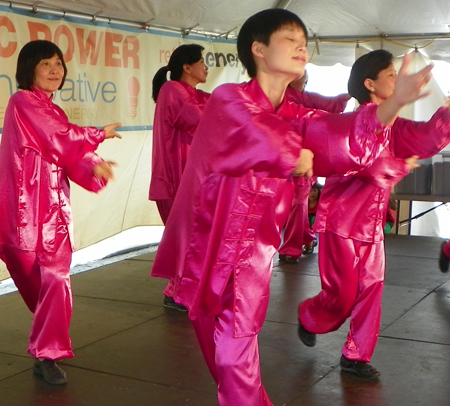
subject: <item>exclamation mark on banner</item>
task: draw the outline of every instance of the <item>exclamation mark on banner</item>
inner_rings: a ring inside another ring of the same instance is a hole
[[[135,119],[137,115],[138,97],[139,92],[140,90],[140,86],[139,82],[137,78],[133,76],[131,76],[128,82],[129,108],[130,106],[130,115],[132,119]]]

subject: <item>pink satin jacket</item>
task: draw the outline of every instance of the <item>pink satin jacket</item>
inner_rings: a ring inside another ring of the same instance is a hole
[[[93,175],[93,167],[103,159],[93,153],[105,137],[105,131],[90,127],[80,127],[69,122],[63,110],[57,106],[41,91],[33,88],[33,91],[23,90],[16,93],[11,97],[6,110],[0,150],[0,245],[6,245],[29,251],[41,249],[53,252],[58,217],[68,225],[71,243],[73,248],[73,227],[69,196],[69,178],[86,189],[97,192],[107,184]]]
[[[369,165],[383,149],[386,133],[376,117],[376,106],[369,106],[355,113],[345,114],[334,114],[308,109],[286,100],[275,110],[255,79],[248,83],[221,85],[212,93],[194,137],[186,168],[152,268],[151,275],[172,279],[174,286],[174,300],[189,307],[189,317],[195,318],[198,312],[209,315],[217,315],[221,308],[221,295],[230,278],[234,279],[235,299],[235,337],[256,334],[261,329],[268,306],[272,259],[280,244],[280,234],[291,208],[294,186],[291,174],[296,164],[302,146],[309,145],[322,165],[321,173],[348,173]],[[335,147],[340,149],[334,153],[328,154]]]
[[[168,81],[162,86],[157,99],[153,127],[152,171],[149,195],[149,200],[156,200],[173,199],[177,191],[189,152],[193,136],[203,111],[204,105],[211,94],[196,89],[182,81]]]
[[[429,158],[444,148],[450,141],[450,115],[445,106],[436,112],[428,122],[416,122],[398,117],[390,131],[387,147],[371,166],[351,176],[343,176],[335,175],[327,178],[326,182],[321,194],[319,207],[313,229],[317,232],[330,231],[342,237],[370,243],[381,242],[384,238],[383,228],[386,220],[386,213],[392,187],[409,172],[409,167],[403,159],[416,155],[423,159]]]

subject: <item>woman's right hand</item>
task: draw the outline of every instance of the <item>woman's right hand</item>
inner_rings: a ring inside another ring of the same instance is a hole
[[[300,177],[304,176],[308,179],[313,176],[313,158],[314,154],[311,150],[302,148],[300,152],[300,155],[293,173],[294,176],[300,176]]]
[[[434,68],[432,64],[428,65],[418,72],[414,74],[408,75],[408,70],[412,56],[411,54],[406,54],[403,59],[403,62],[398,74],[393,94],[381,103],[379,105],[377,111],[377,117],[380,122],[385,125],[392,125],[397,117],[401,109],[406,105],[429,95],[430,91],[423,92],[425,87],[431,79],[431,70]]]
[[[417,163],[417,161],[419,158],[419,156],[415,155],[414,155],[410,157],[405,159],[406,164],[408,164],[411,170],[415,169],[421,166],[421,165]]]
[[[118,165],[113,161],[103,161],[96,165],[95,166],[93,170],[94,174],[97,178],[104,179],[105,181],[114,180],[114,175],[112,167]]]
[[[414,102],[429,95],[431,91],[422,92],[432,77],[431,72],[434,65],[432,64],[426,66],[417,73],[408,75],[408,69],[411,62],[412,56],[411,54],[406,54],[403,59],[402,65],[399,71],[393,96],[397,103],[402,107],[407,104]]]

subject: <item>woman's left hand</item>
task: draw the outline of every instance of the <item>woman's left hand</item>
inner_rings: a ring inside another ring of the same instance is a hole
[[[103,127],[103,129],[105,132],[105,139],[117,138],[121,139],[122,137],[114,130],[117,128],[121,126],[123,124],[121,123],[113,123],[115,124],[110,124]]]

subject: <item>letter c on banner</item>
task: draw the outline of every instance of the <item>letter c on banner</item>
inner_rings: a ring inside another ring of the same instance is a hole
[[[13,55],[17,48],[17,42],[13,41],[10,41],[7,45],[6,47],[3,47],[0,41],[0,57],[7,58],[11,57]],[[1,27],[5,27],[9,33],[16,33],[16,31],[14,25],[11,20],[7,17],[1,16],[3,17],[0,17],[0,29],[2,28]]]

